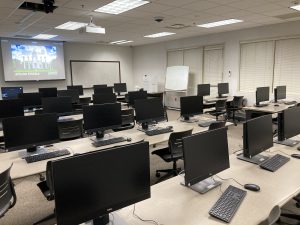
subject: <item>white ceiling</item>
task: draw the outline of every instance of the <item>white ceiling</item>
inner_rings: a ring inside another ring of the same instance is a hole
[[[277,19],[276,16],[286,14],[298,12],[289,8],[296,1],[290,0],[152,0],[151,3],[145,5],[118,15],[113,15],[94,12],[94,10],[114,0],[56,0],[55,5],[59,7],[53,13],[47,14],[40,12],[33,12],[16,8],[24,1],[20,0],[0,0],[0,37],[13,37],[17,35],[33,36],[42,33],[59,35],[54,40],[77,42],[87,42],[91,43],[116,41],[121,40],[133,40],[134,42],[126,45],[139,45],[194,36],[202,35],[265,25],[285,22],[289,20]],[[85,22],[89,22],[89,16],[93,16],[95,24],[106,27],[106,34],[81,34],[77,31],[69,31],[53,29],[57,26],[68,21]],[[208,29],[196,27],[195,24],[200,24],[222,20],[231,18],[240,19],[245,22],[226,26]],[[145,38],[143,36],[163,31],[173,32],[177,35],[153,39]],[[179,30],[164,28],[177,23],[187,25],[191,27]],[[154,16],[164,16],[164,21],[160,23],[154,21]],[[31,2],[36,2],[41,3],[43,0],[31,0]],[[300,20],[300,12],[298,17],[290,20]]]

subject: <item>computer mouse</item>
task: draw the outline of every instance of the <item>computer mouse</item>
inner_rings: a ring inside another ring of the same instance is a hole
[[[133,140],[130,138],[125,139],[128,141],[126,142],[131,142]]]
[[[254,184],[245,184],[244,187],[245,189],[257,192],[260,191],[260,187],[258,185]]]
[[[172,129],[174,127],[172,126],[168,126],[168,128]]]
[[[280,105],[278,104],[273,105],[276,107],[277,107]]]
[[[291,154],[291,157],[295,158],[300,159],[300,154]]]
[[[298,150],[300,151],[300,146],[298,146],[297,149]]]

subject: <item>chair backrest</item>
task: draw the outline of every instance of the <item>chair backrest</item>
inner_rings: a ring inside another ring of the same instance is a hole
[[[279,219],[281,214],[281,210],[279,206],[275,206],[271,211],[268,218],[260,223],[258,224],[261,225],[275,225],[276,223]]]
[[[15,205],[17,199],[13,184],[10,175],[10,171],[11,167],[9,168],[0,174],[0,218],[3,217],[6,212]]]
[[[217,101],[216,102],[215,108],[217,112],[218,112],[226,110],[226,102],[228,101],[224,100],[219,100]]]
[[[236,108],[242,108],[243,106],[243,102],[244,96],[234,96],[233,103],[233,107]]]
[[[169,139],[168,143],[171,156],[173,159],[174,154],[177,153],[181,153],[183,152],[182,147],[183,149],[183,145],[182,138],[192,135],[192,131],[194,129],[189,130],[180,132],[175,132],[171,133]]]
[[[218,129],[225,127],[226,121],[217,121],[215,122],[210,124],[209,129],[209,130],[213,130]]]

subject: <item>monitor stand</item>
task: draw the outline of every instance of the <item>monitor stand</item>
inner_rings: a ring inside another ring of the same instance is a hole
[[[110,213],[108,218],[108,216],[107,215],[104,219],[98,218],[100,219],[95,219],[91,221],[84,223],[84,225],[129,225],[116,213]]]
[[[106,135],[105,136],[104,131],[97,131],[95,137],[91,137],[90,140],[92,140],[93,144],[95,147],[99,147],[111,144],[122,142],[128,140],[123,137],[116,137],[112,135],[108,134]]]
[[[41,155],[49,152],[49,150],[47,148],[40,146],[39,147],[35,147],[29,148],[25,151],[23,151],[19,152],[20,159],[21,158],[23,159],[29,156],[36,155]]]
[[[259,154],[254,156],[250,158],[249,158],[243,155],[245,154],[241,153],[237,155],[237,158],[244,161],[259,165],[260,164],[266,160],[270,158],[267,156],[266,156]]]
[[[197,183],[191,186],[186,186],[185,184],[181,183],[183,185],[195,191],[201,193],[199,194],[204,194],[209,191],[221,185],[221,182],[219,181],[214,180],[212,177],[210,177]]]
[[[193,118],[192,120],[189,116],[185,116],[180,120],[183,122],[190,123],[194,123],[198,122],[198,119]]]
[[[299,144],[299,141],[290,139],[286,139],[288,140],[278,141],[280,140],[275,140],[274,143],[287,146],[292,147],[297,146],[295,145]]]

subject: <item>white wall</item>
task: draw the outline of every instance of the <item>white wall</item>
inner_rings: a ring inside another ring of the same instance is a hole
[[[97,60],[102,61],[121,61],[121,76],[122,82],[127,82],[129,90],[133,88],[133,51],[131,47],[117,46],[109,46],[97,44],[70,43],[64,43],[64,51],[66,74],[66,80],[60,81],[45,81],[9,82],[5,82],[4,79],[3,69],[2,54],[0,54],[0,86],[24,86],[24,92],[38,91],[36,90],[40,87],[56,87],[59,89],[65,89],[67,85],[71,85],[70,64],[70,60]],[[88,89],[86,94],[90,95]],[[97,82],[101,84],[101,81]]]
[[[142,76],[146,74],[158,77],[159,86],[160,90],[163,90],[165,77],[165,73],[167,62],[167,50],[171,49],[186,48],[190,47],[211,45],[218,44],[225,44],[224,55],[224,82],[230,82],[230,91],[232,95],[244,95],[249,101],[252,104],[255,98],[254,93],[238,93],[239,77],[240,47],[240,42],[242,41],[266,39],[267,38],[296,36],[300,34],[300,21],[294,21],[296,22],[291,22],[254,28],[208,35],[189,38],[155,44],[134,47],[133,54],[133,68],[135,84],[142,86]],[[231,71],[231,77],[229,77],[229,71]]]

